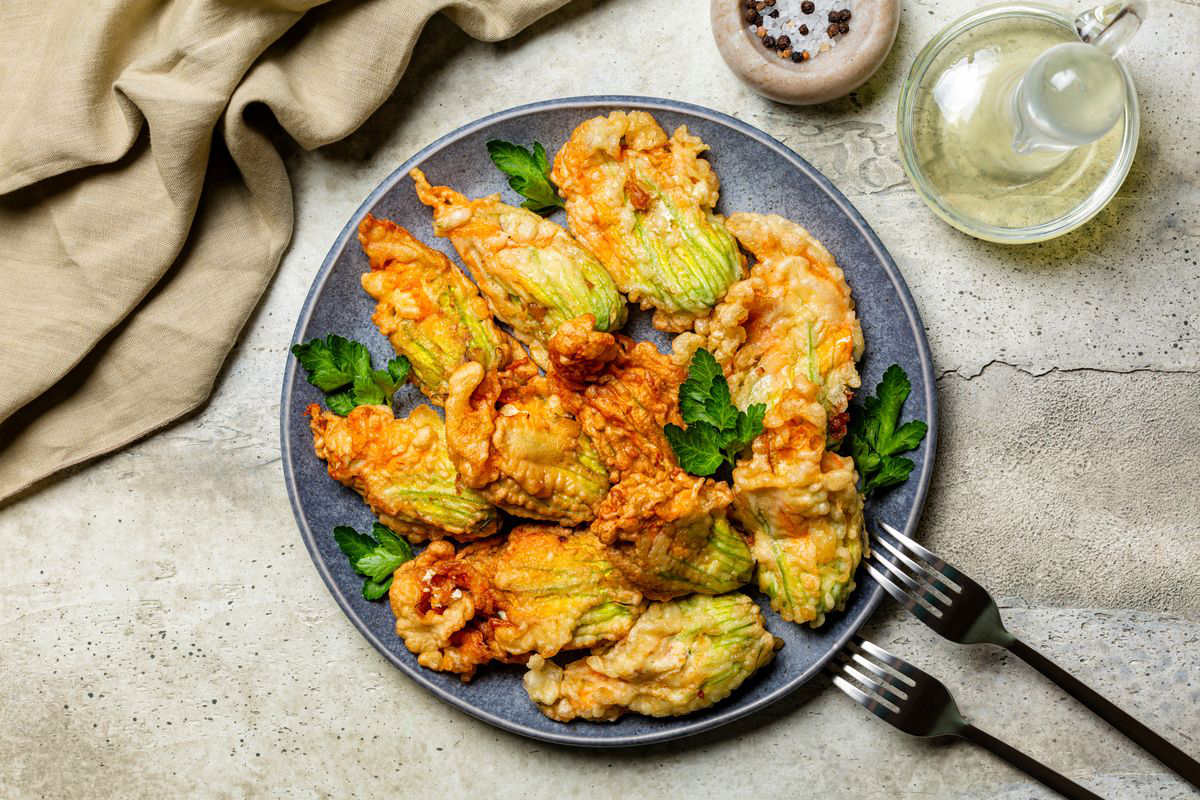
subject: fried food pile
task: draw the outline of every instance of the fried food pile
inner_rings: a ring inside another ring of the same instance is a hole
[[[533,703],[552,720],[614,720],[627,712],[658,716],[687,714],[720,702],[771,660],[781,642],[769,633],[756,601],[737,590],[753,582],[784,620],[816,626],[846,604],[866,543],[854,461],[830,450],[845,435],[847,404],[856,387],[863,339],[848,286],[832,255],[799,225],[777,216],[714,213],[720,187],[699,139],[682,126],[670,136],[645,112],[616,112],[581,123],[555,157],[550,177],[566,200],[568,228],[492,196],[473,200],[412,170],[416,192],[473,276],[396,224],[367,214],[358,232],[370,269],[362,278],[377,328],[412,365],[411,380],[431,403],[398,420],[387,406],[357,406],[345,417],[309,406],[315,451],[332,477],[360,494],[383,525],[426,549],[395,571],[388,595],[398,633],[421,666],[470,679],[489,662],[527,665],[524,685]],[[762,432],[740,453],[731,474],[701,477],[683,469],[663,426],[683,426],[678,398],[692,355],[701,347],[712,353],[725,376],[735,410],[765,404]],[[652,311],[655,327],[677,334],[671,355],[620,334],[629,299]]]

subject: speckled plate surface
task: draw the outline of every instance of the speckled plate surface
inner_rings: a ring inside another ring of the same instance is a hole
[[[472,197],[500,191],[508,202],[518,202],[488,158],[484,142],[495,137],[525,144],[537,139],[555,154],[576,125],[590,117],[618,109],[645,109],[669,131],[683,123],[712,147],[709,157],[722,182],[720,212],[739,210],[782,214],[806,226],[835,256],[850,282],[866,340],[866,355],[860,365],[865,387],[872,389],[890,363],[901,363],[914,385],[904,415],[927,421],[930,432],[913,458],[917,465],[908,483],[867,504],[867,522],[885,518],[911,535],[918,521],[932,473],[937,434],[934,374],[924,331],[912,298],[893,260],[857,210],[823,175],[792,151],[756,128],[704,107],[651,98],[600,96],[545,101],[497,113],[448,134],[406,161],[366,198],[335,241],[311,288],[294,332],[296,343],[333,332],[367,343],[378,365],[393,355],[389,344],[369,320],[374,305],[360,287],[359,276],[369,267],[354,234],[359,221],[368,212],[397,221],[422,240],[456,258],[448,241],[433,236],[429,210],[418,202],[406,172],[419,165],[433,182],[447,184]],[[695,734],[742,717],[775,702],[810,680],[877,607],[883,592],[862,569],[848,607],[816,631],[780,620],[760,596],[769,629],[786,642],[775,660],[717,706],[682,718],[657,719],[631,714],[614,723],[555,723],[539,713],[523,692],[520,667],[485,667],[469,685],[452,675],[423,670],[393,631],[393,618],[386,602],[367,603],[361,596],[361,584],[330,534],[337,524],[367,529],[374,518],[356,493],[331,480],[314,453],[304,407],[322,398],[289,356],[284,376],[281,404],[281,441],[285,480],[302,537],[335,600],[366,639],[393,664],[443,700],[491,724],[529,737],[571,745],[609,747],[648,744]],[[651,329],[647,314],[634,313],[625,331],[669,351],[669,338]],[[397,394],[397,411],[403,415],[423,398],[411,385]]]

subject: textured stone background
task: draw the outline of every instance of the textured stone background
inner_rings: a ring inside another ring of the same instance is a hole
[[[821,680],[767,712],[696,739],[632,752],[586,752],[550,747],[498,732],[440,704],[393,669],[362,640],[334,606],[299,541],[282,485],[277,438],[278,389],[294,318],[329,243],[368,190],[428,140],[490,111],[553,96],[623,93],[666,96],[715,107],[766,129],[825,171],[862,211],[900,263],[924,316],[940,376],[943,435],[924,533],[930,543],[1002,595],[1011,627],[1191,752],[1200,754],[1200,313],[1200,83],[1197,78],[1200,7],[1194,0],[1160,0],[1128,56],[1141,93],[1144,121],[1139,157],[1121,195],[1089,226],[1054,243],[1015,249],[973,241],[937,222],[908,187],[896,158],[894,113],[901,78],[922,43],[944,23],[975,5],[964,0],[906,2],[897,48],[876,77],[852,97],[815,109],[791,109],[762,100],[740,87],[714,52],[705,0],[580,0],[509,43],[473,43],[441,18],[431,23],[399,92],[355,137],[315,153],[290,152],[298,212],[296,239],[204,411],[117,455],[100,460],[0,510],[0,797],[331,796],[575,798],[640,797],[828,797],[1026,800],[1051,796],[1023,776],[969,745],[929,744],[892,731]],[[965,649],[946,643],[888,605],[865,632],[946,680],[971,719],[1111,798],[1193,798],[1185,785],[1019,662],[990,649]]]

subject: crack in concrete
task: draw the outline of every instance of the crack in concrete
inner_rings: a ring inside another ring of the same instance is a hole
[[[1034,378],[1038,378],[1053,373],[1069,373],[1088,372],[1104,374],[1127,375],[1142,373],[1167,374],[1200,375],[1200,369],[1139,367],[1123,369],[1096,367],[1052,367],[1037,371],[1031,368],[999,359],[992,359],[973,372],[965,372],[957,368],[942,370],[938,375],[937,380],[952,376],[967,381],[977,378],[993,366],[1007,367]]]

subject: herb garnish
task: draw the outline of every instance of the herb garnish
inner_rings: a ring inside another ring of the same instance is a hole
[[[395,569],[414,557],[410,544],[376,521],[372,529],[373,535],[363,534],[348,526],[334,527],[333,535],[342,552],[346,555],[355,571],[365,576],[362,593],[365,600],[373,601],[383,597],[390,587]]]
[[[493,164],[508,176],[508,182],[511,188],[526,198],[522,206],[538,213],[547,213],[564,206],[564,201],[550,181],[550,165],[544,148],[539,142],[534,142],[532,152],[518,145],[500,140],[492,140],[485,143]]]
[[[878,490],[905,482],[914,467],[914,461],[897,455],[917,448],[927,433],[927,423],[917,420],[911,420],[897,427],[902,407],[911,390],[911,384],[904,370],[896,363],[885,371],[881,382],[876,386],[876,395],[863,400],[861,413],[852,413],[846,440],[850,452],[862,477],[864,495],[869,495]]]
[[[411,365],[405,357],[399,356],[390,360],[385,370],[373,370],[370,353],[361,343],[331,334],[325,339],[314,339],[307,343],[294,345],[291,350],[307,373],[309,382],[326,393],[326,402],[330,410],[344,417],[357,405],[376,405],[389,403],[393,394],[407,379]]]
[[[726,379],[720,366],[709,351],[699,348],[692,357],[688,376],[679,389],[679,406],[686,430],[670,423],[664,427],[665,434],[683,469],[693,475],[706,476],[713,474],[724,463],[733,464],[737,456],[762,430],[765,404],[752,404],[743,412],[733,405]]]

